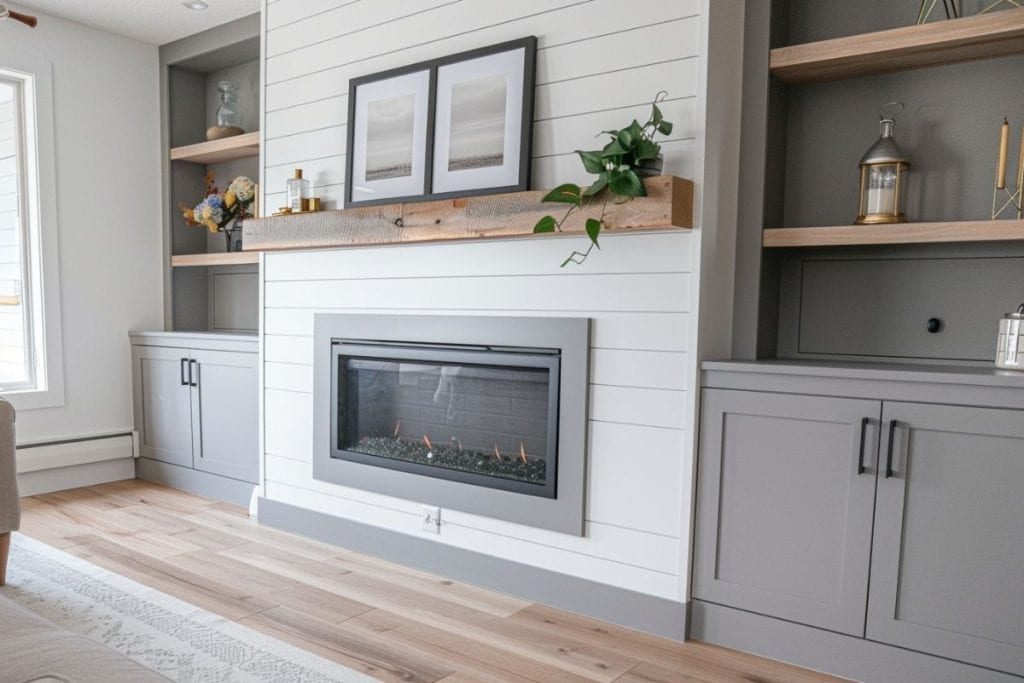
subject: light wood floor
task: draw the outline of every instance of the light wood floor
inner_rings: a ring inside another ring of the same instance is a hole
[[[423,573],[368,556],[253,524],[243,509],[140,481],[125,481],[24,499],[22,533],[191,603],[385,681],[465,683],[471,681],[545,681],[761,683],[838,680],[768,660],[700,643],[680,644]]]

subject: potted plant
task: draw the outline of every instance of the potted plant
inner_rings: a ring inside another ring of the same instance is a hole
[[[236,237],[240,235],[242,219],[251,216],[249,209],[255,198],[255,184],[249,177],[239,176],[233,180],[226,191],[221,193],[214,184],[214,175],[208,172],[205,178],[205,198],[195,207],[178,204],[187,225],[207,228],[211,233],[224,232],[226,239],[226,252],[235,251]]]
[[[591,243],[584,252],[573,251],[561,265],[565,266],[571,263],[582,264],[596,246],[600,250],[598,239],[602,229],[608,201],[621,203],[646,194],[642,178],[661,175],[663,163],[660,144],[654,140],[656,134],[670,135],[674,124],[665,120],[658,104],[668,96],[667,91],[660,91],[653,102],[650,116],[643,125],[634,119],[629,126],[618,130],[604,130],[598,135],[608,135],[610,139],[602,149],[589,151],[577,150],[585,170],[597,177],[586,189],[571,183],[562,184],[550,191],[541,201],[568,204],[569,208],[560,220],[547,214],[534,226],[534,233],[547,233],[559,231],[567,218],[586,203],[597,197],[603,200],[600,219],[588,218],[584,226]]]

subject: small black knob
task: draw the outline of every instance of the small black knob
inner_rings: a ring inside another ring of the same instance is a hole
[[[941,319],[936,318],[932,317],[927,322],[927,329],[929,333],[938,333],[942,327],[942,323]]]

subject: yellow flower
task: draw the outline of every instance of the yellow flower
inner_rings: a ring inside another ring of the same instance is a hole
[[[213,220],[208,220],[203,222],[211,233],[218,233],[218,226]]]
[[[224,195],[224,202],[225,206],[229,209],[234,206],[237,200],[235,193],[229,190]]]

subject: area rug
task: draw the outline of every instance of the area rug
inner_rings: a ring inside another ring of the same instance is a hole
[[[360,683],[374,680],[360,673],[253,630],[17,533],[13,535],[7,585],[0,589],[1,594],[64,629],[85,636],[174,681],[239,681],[311,683]]]

